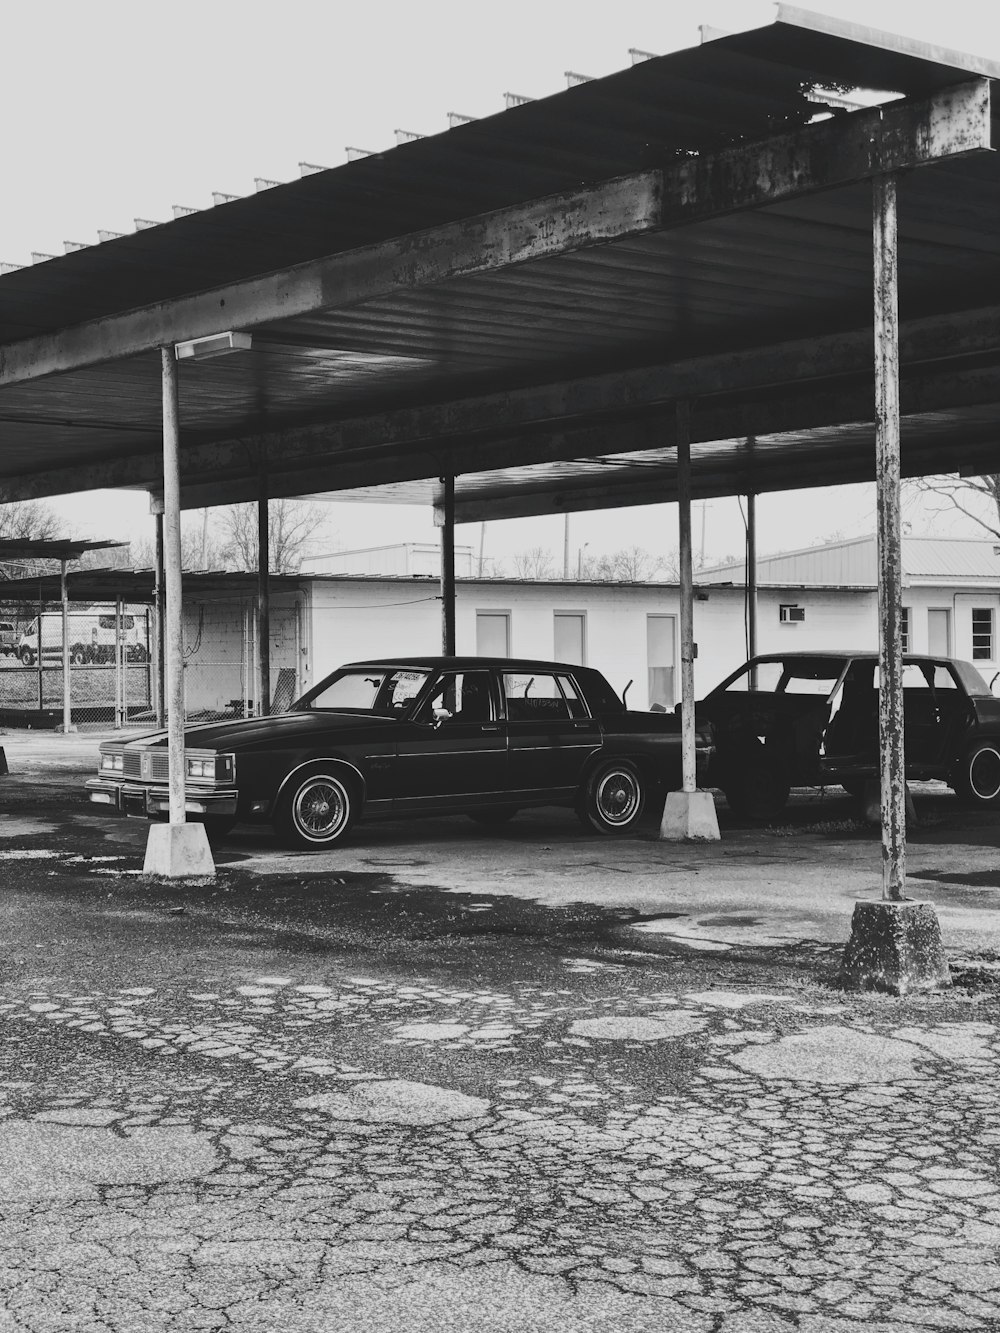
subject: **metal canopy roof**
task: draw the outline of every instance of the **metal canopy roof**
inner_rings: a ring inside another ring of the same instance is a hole
[[[870,175],[909,164],[899,183],[904,471],[984,466],[995,455],[1000,308],[983,304],[1000,280],[1000,168],[972,131],[1000,66],[779,6],[776,23],[656,59],[437,135],[0,277],[0,488],[7,499],[117,485],[156,487],[160,473],[160,344],[236,327],[253,333],[253,350],[180,367],[183,503],[196,506],[257,497],[262,467],[272,495],[341,490],[344,498],[430,500],[442,472],[456,470],[457,520],[673,499],[673,408],[679,397],[691,400],[695,496],[862,480],[872,476]],[[817,86],[869,86],[907,100],[815,125]]]

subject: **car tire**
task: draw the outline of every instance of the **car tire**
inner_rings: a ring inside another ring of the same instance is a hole
[[[1000,742],[990,741],[971,747],[955,777],[953,786],[962,802],[971,806],[994,806],[1000,803]]]
[[[72,664],[77,665],[82,665],[86,663],[87,659],[87,651],[84,645],[80,644],[72,645],[70,652],[70,659]]]
[[[750,755],[745,758],[739,768],[722,787],[730,808],[737,817],[756,822],[766,822],[780,815],[786,806],[791,785],[777,767],[763,756]]]
[[[582,825],[589,831],[604,834],[617,834],[632,831],[642,814],[646,803],[646,784],[635,764],[628,760],[619,760],[599,765],[589,774],[579,792],[576,804],[576,811]]]
[[[287,846],[298,848],[325,849],[336,846],[345,839],[359,812],[360,801],[355,784],[336,764],[322,765],[294,777],[280,797],[274,818],[274,826],[279,839]]]
[[[35,654],[28,648],[23,648],[19,654],[19,659],[23,665],[29,667],[34,665],[35,661]]]
[[[467,812],[470,819],[477,823],[488,827],[499,826],[508,822],[518,813],[518,808],[513,806],[505,806]]]
[[[864,799],[866,785],[868,780],[861,778],[850,778],[846,779],[842,779],[840,784],[845,792],[854,799],[859,801]]]

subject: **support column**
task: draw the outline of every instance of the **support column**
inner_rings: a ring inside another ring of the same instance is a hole
[[[165,650],[165,612],[164,533],[163,498],[150,493],[151,511],[154,515],[155,535],[154,614],[155,648],[155,700],[156,724],[159,729],[165,728],[166,722]]]
[[[697,790],[694,670],[695,650],[693,616],[693,581],[690,454],[690,404],[682,399],[676,409],[677,483],[678,502],[681,657],[681,732],[682,790],[668,793],[661,822],[660,839],[674,841],[697,840],[718,840],[720,835],[714,801],[710,792]]]
[[[444,487],[443,504],[443,522],[441,530],[441,588],[442,610],[442,651],[445,656],[454,656],[456,652],[456,633],[455,610],[456,593],[455,582],[455,482],[454,475],[450,473],[441,478]]]
[[[72,704],[72,694],[69,685],[69,593],[65,579],[65,560],[59,560],[59,591],[63,607],[63,732],[73,732]]]
[[[896,176],[889,174],[873,178],[874,353],[879,625],[879,730],[881,763],[882,901],[860,900],[854,908],[851,936],[842,961],[840,981],[848,989],[878,989],[900,994],[951,984],[937,917],[932,904],[905,899],[905,785],[901,629],[900,421],[898,369],[898,252]]]
[[[752,659],[758,652],[757,550],[756,507],[756,491],[750,490],[746,494],[747,512],[746,549],[746,583],[747,641],[748,657]],[[753,435],[747,437],[747,448],[752,462],[756,441]],[[750,688],[754,691],[757,687],[757,669],[753,668],[750,674]]]
[[[39,714],[44,712],[44,688],[43,665],[43,620],[44,612],[41,578],[39,582],[38,607],[38,614],[37,655],[36,659],[37,665],[37,689]],[[40,717],[38,725],[43,725]]]
[[[258,659],[256,715],[262,716],[270,713],[270,676],[269,575],[269,501],[267,472],[261,469],[258,506],[258,578],[257,655]]]
[[[182,569],[180,520],[179,415],[177,364],[173,346],[161,347],[163,445],[164,563],[166,603],[165,630],[166,699],[169,765],[169,824],[150,825],[143,873],[173,878],[214,876],[215,870],[204,823],[186,823],[185,796],[185,735],[182,621]]]
[[[63,674],[63,732],[67,733],[73,730],[71,714],[70,644],[69,639],[69,604],[67,582],[67,561],[64,557],[60,563],[60,583],[62,614],[62,652]],[[38,642],[41,646],[41,637]]]

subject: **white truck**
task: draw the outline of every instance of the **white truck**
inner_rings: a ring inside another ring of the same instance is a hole
[[[70,659],[74,665],[114,663],[116,646],[115,613],[91,608],[81,611],[71,611],[68,616]],[[35,666],[39,657],[39,619],[41,623],[41,655],[43,661],[61,661],[63,649],[62,611],[46,611],[32,622],[19,639],[16,653],[24,666]],[[145,618],[124,613],[120,617],[120,638],[126,662],[149,661]]]

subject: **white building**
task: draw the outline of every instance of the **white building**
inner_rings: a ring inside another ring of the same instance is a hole
[[[1000,667],[1000,644],[996,641],[1000,605],[1000,543],[986,540],[903,536],[901,551],[904,651],[955,656],[975,663],[988,682]],[[872,535],[757,559],[758,586],[798,586],[801,594],[779,610],[780,623],[787,629],[786,643],[814,624],[819,613],[818,589],[838,585],[845,594],[877,584],[877,553],[876,538]],[[697,577],[701,584],[744,583],[746,567],[737,563],[700,571]],[[877,644],[877,608],[873,600],[863,647]],[[766,630],[766,612],[760,611],[761,633]],[[853,648],[854,642],[844,638],[831,640]],[[848,621],[855,616],[844,605]],[[761,638],[761,651],[767,651],[766,641]],[[825,623],[829,610],[822,611]]]

